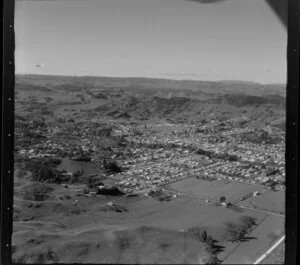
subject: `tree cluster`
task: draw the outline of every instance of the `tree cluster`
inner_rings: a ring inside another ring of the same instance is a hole
[[[26,167],[26,169],[32,172],[32,180],[40,182],[56,183],[60,183],[62,179],[62,175],[60,171],[55,168],[57,165],[61,163],[61,159],[52,158],[48,159],[46,158],[43,158],[39,159],[33,159],[27,162]]]
[[[107,170],[109,172],[113,173],[117,173],[122,171],[121,167],[118,165],[116,161],[112,160],[113,161],[108,161],[104,160],[103,163],[103,168]]]
[[[27,187],[26,189],[25,187],[23,198],[26,200],[42,201],[46,200],[49,196],[49,192],[50,194],[53,190],[53,188],[47,185],[43,184],[38,184],[36,185]]]
[[[256,219],[250,216],[243,216],[238,224],[234,223],[227,223],[227,233],[228,231],[230,238],[227,240],[234,242],[238,241],[242,241],[249,232],[251,231],[252,227],[256,225]]]
[[[232,161],[236,161],[238,160],[238,156],[234,155],[231,155],[227,153],[214,153],[213,151],[205,150],[200,148],[200,149],[197,150],[196,153],[197,154],[209,157],[210,159],[214,158],[216,159],[220,159]]]

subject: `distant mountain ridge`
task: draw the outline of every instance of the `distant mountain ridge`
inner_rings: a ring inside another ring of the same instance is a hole
[[[228,81],[204,81],[143,78],[86,77],[28,75],[16,75],[16,98],[31,102],[26,109],[30,112],[36,108],[44,108],[44,113],[48,113],[50,109],[58,115],[83,112],[90,113],[91,117],[107,117],[115,119],[135,120],[164,119],[188,120],[193,121],[209,120],[213,118],[226,119],[245,116],[259,124],[273,124],[277,127],[284,128],[285,124],[286,86],[278,84],[259,84],[254,82]]]
[[[220,93],[236,92],[254,95],[271,94],[279,94],[285,97],[286,91],[286,85],[282,84],[263,84],[247,81],[236,81],[232,80],[220,81],[207,81],[185,80],[178,80],[155,78],[127,77],[129,78],[119,77],[108,77],[82,76],[78,77],[74,76],[26,75],[16,75],[16,83],[30,84],[49,87],[59,85],[69,85],[78,86],[83,85],[95,88],[99,87],[100,88],[145,89],[171,89],[196,91],[200,91],[208,93]]]

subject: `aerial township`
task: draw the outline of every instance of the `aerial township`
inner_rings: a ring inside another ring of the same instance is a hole
[[[129,144],[125,150],[119,147],[114,148],[117,152],[107,159],[117,159],[125,170],[115,176],[120,179],[114,184],[127,193],[135,191],[156,189],[162,186],[185,178],[194,177],[205,179],[222,179],[264,186],[283,191],[285,190],[284,132],[273,127],[267,127],[263,129],[243,128],[236,125],[248,120],[242,118],[223,121],[213,121],[204,125],[196,124],[182,126],[168,122],[152,125],[120,123],[113,120],[107,121],[105,125],[113,127],[112,135],[120,137]],[[100,124],[89,123],[83,126],[66,126],[62,123],[54,128],[50,126],[43,127],[35,126],[32,121],[27,122],[18,120],[16,126],[28,130],[33,134],[40,135],[42,140],[25,144],[28,137],[28,132],[16,131],[16,137],[22,144],[17,151],[17,155],[22,157],[31,158],[50,156],[57,157],[62,156],[71,159],[78,156],[89,157],[92,162],[101,167],[103,162],[97,151],[99,147],[97,134]],[[268,144],[264,142],[256,143],[242,140],[241,134],[254,132],[266,133],[269,138],[280,139],[274,144]],[[154,131],[158,127],[169,127],[169,130]],[[67,141],[61,141],[61,135],[68,135]],[[72,174],[71,171],[64,174]]]

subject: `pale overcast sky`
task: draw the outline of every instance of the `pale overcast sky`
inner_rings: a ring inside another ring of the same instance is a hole
[[[278,19],[263,0],[232,0],[214,4],[203,4],[180,0],[57,0],[55,1],[16,1],[15,16],[16,46],[15,60],[16,64],[16,73],[110,76],[133,77],[152,77],[178,79],[217,80],[242,80],[266,83],[286,83],[286,57],[287,33]]]

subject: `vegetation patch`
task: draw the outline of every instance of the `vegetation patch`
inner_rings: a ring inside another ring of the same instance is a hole
[[[28,200],[39,201],[43,201],[47,200],[50,196],[51,192],[54,190],[53,187],[50,186],[46,184],[36,183],[33,184],[24,188],[24,190],[23,199]]]
[[[246,235],[250,233],[252,230],[252,229],[256,224],[256,220],[254,217],[248,216],[242,216],[239,221],[238,223],[228,222],[226,225],[226,240],[229,241],[233,242],[242,241],[246,240]]]

